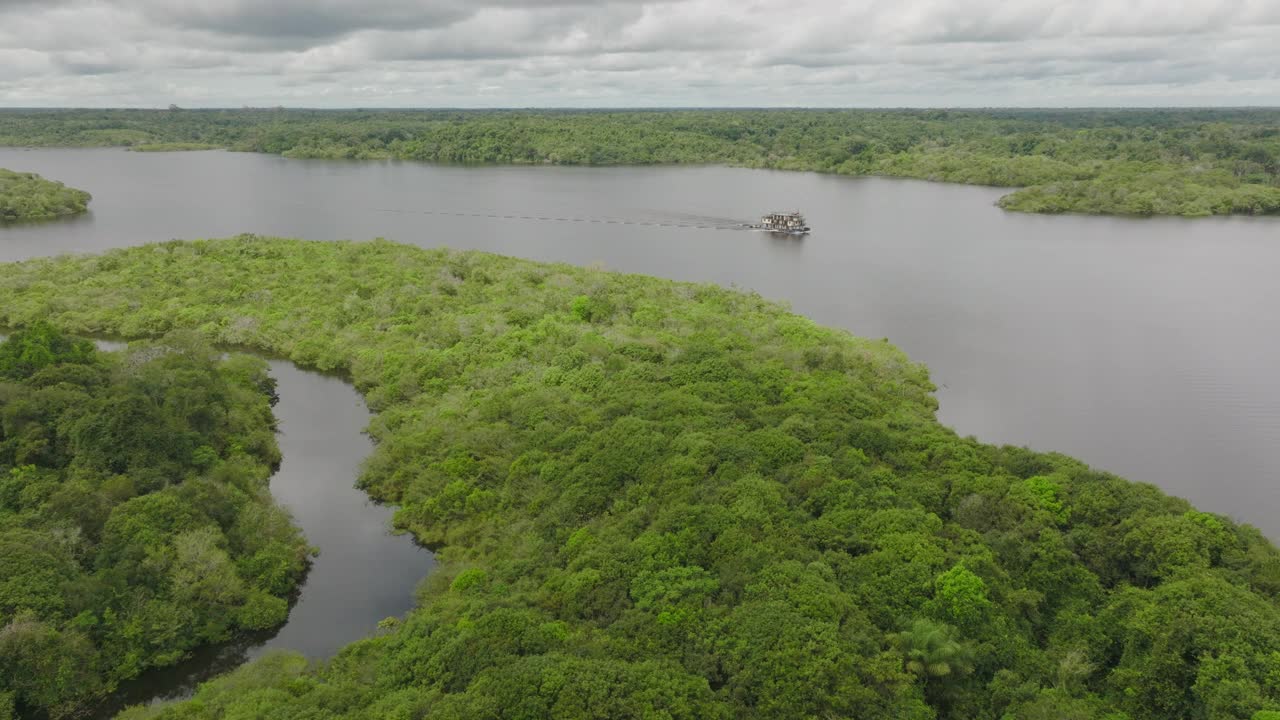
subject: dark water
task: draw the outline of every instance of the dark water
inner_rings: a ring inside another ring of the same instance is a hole
[[[93,215],[65,223],[0,230],[0,260],[95,249],[167,239],[252,232],[324,239],[385,237],[426,246],[452,246],[745,287],[788,302],[800,313],[861,335],[889,338],[931,369],[940,388],[941,420],[982,440],[1063,451],[1133,479],[1146,481],[1280,536],[1280,336],[1271,330],[1280,311],[1280,219],[1154,220],[1010,215],[992,206],[1000,190],[913,182],[715,168],[457,168],[402,163],[307,161],[228,153],[142,154],[92,150],[0,150],[0,167],[35,171],[93,192]],[[715,226],[750,220],[767,209],[804,209],[816,231],[801,241],[751,232],[661,225]],[[546,217],[548,221],[484,215]]]
[[[312,545],[320,547],[320,555],[314,560],[299,601],[291,610],[288,623],[263,647],[251,652],[252,657],[271,647],[296,650],[314,658],[327,658],[349,642],[373,634],[378,620],[403,614],[412,604],[414,588],[434,564],[430,553],[414,544],[409,536],[392,536],[388,531],[392,509],[372,503],[364,492],[353,487],[361,463],[372,450],[372,443],[362,432],[370,416],[356,389],[338,378],[300,370],[289,362],[271,361],[271,370],[281,399],[275,410],[282,430],[279,440],[284,460],[271,485],[274,496],[292,512]]]
[[[378,621],[389,616],[400,616],[412,606],[414,589],[434,564],[429,552],[416,546],[409,537],[389,535],[390,509],[372,504],[364,493],[353,486],[361,463],[373,447],[362,431],[370,418],[362,400],[352,387],[339,379],[304,371],[287,362],[272,361],[271,374],[277,379],[280,401],[275,410],[280,426],[279,444],[284,458],[270,489],[279,502],[290,509],[312,545],[321,549],[307,576],[299,598],[283,628],[219,646],[202,649],[180,665],[151,671],[122,687],[117,696],[100,708],[97,717],[108,718],[125,706],[188,697],[197,685],[271,649],[297,650],[314,659],[327,659],[348,643],[374,633]]]

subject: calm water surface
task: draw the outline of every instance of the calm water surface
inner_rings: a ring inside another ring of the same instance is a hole
[[[1280,405],[1280,336],[1271,330],[1280,309],[1280,219],[1153,220],[1009,215],[991,205],[1003,191],[917,182],[719,168],[460,168],[403,163],[307,161],[231,153],[134,154],[113,150],[0,150],[0,167],[38,172],[94,193],[93,214],[73,221],[0,230],[0,260],[101,249],[150,241],[252,232],[324,239],[384,237],[425,246],[452,246],[745,287],[790,303],[797,312],[861,335],[888,338],[933,370],[944,422],[987,441],[1063,451],[1132,479],[1152,482],[1203,507],[1257,525],[1280,538]],[[767,209],[804,209],[816,231],[801,241],[759,233],[662,225],[721,225],[750,220]]]

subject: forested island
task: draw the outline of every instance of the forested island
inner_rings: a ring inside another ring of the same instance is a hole
[[[76,718],[124,681],[154,667],[173,664],[197,646],[226,640],[236,633],[273,627],[286,620],[289,597],[307,567],[309,549],[286,512],[274,503],[266,480],[280,459],[274,435],[274,383],[261,359],[244,355],[223,356],[191,333],[178,333],[116,353],[97,352],[91,342],[71,338],[38,321],[0,344],[0,717]]]
[[[0,223],[52,219],[86,212],[92,195],[84,191],[67,187],[59,182],[47,180],[36,174],[16,172],[0,168]]]
[[[205,149],[215,147],[304,158],[398,159],[456,163],[612,165],[694,163],[899,177],[1015,188],[999,205],[1015,211],[1188,216],[1280,213],[1280,109],[1164,110],[669,110],[631,111],[175,110],[0,110],[0,146],[123,146],[146,150]]]
[[[350,377],[377,414],[369,430],[378,443],[359,482],[375,497],[399,506],[395,522],[435,550],[441,565],[426,579],[418,609],[320,666],[288,653],[272,655],[208,684],[184,704],[130,709],[125,719],[599,717],[604,718],[1125,719],[1280,718],[1280,552],[1256,530],[1060,455],[983,444],[940,425],[928,373],[889,344],[823,328],[753,294],[711,286],[385,242],[323,243],[244,236],[225,240],[178,242],[0,266],[0,327],[48,322],[68,332],[144,338],[189,331],[212,343],[257,349]],[[20,553],[56,553],[57,544],[24,540],[59,503],[20,469],[7,486],[24,505],[6,520]],[[94,372],[64,365],[35,392],[72,392]],[[32,645],[8,641],[29,622],[10,614],[0,635],[0,668]],[[220,517],[178,526],[175,539],[226,527]],[[74,576],[84,561],[72,556],[50,565]],[[3,676],[43,683],[48,675],[7,672]],[[215,498],[216,477],[194,482]],[[158,491],[181,497],[192,480]],[[102,619],[70,633],[103,632]],[[202,453],[217,468],[223,455]]]

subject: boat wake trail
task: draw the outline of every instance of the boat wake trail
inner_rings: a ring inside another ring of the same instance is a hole
[[[708,224],[727,227],[741,227],[750,223],[748,223],[742,219],[682,213],[660,213],[681,223],[700,224]]]
[[[629,218],[556,216],[470,211],[412,210],[389,208],[370,208],[375,212],[431,216],[440,217],[444,216],[546,222],[581,223],[716,230],[741,230],[746,226],[743,222],[722,218],[704,218],[697,216],[674,216],[683,219],[663,220],[659,219],[645,220]]]

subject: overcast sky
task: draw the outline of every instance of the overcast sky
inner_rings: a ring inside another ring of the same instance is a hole
[[[1280,0],[698,0],[593,2],[581,0],[0,0],[0,106],[260,106],[361,107],[686,106],[851,106],[1280,105]]]

